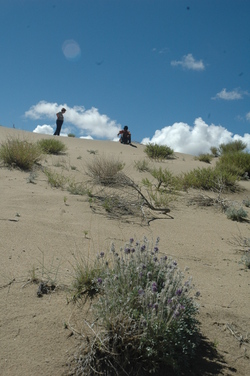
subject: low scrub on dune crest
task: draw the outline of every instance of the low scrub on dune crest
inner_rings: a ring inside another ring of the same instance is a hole
[[[76,269],[77,273],[74,285],[77,297],[82,295],[89,296],[92,300],[92,324],[85,322],[92,333],[83,344],[76,359],[76,375],[135,375],[140,376],[165,374],[169,371],[173,370],[177,373],[187,369],[195,356],[199,340],[199,326],[196,318],[198,311],[195,300],[199,293],[194,294],[191,279],[185,279],[184,275],[179,269],[176,261],[159,252],[159,238],[154,245],[145,238],[142,242],[136,242],[132,239],[122,248],[118,252],[113,244],[108,255],[103,252],[99,254],[93,266],[84,267]]]
[[[235,140],[237,141],[233,141],[226,144],[223,143],[219,145],[219,154],[222,155],[230,153],[241,152],[246,149],[247,146],[248,145],[240,140]]]
[[[38,140],[38,144],[42,150],[44,154],[53,154],[57,155],[65,152],[67,149],[65,144],[59,140],[55,139],[43,139],[39,141]]]
[[[173,158],[174,150],[169,147],[165,145],[152,144],[148,143],[150,144],[147,144],[144,151],[150,159],[158,160],[162,160],[166,159]]]
[[[9,139],[0,145],[0,160],[2,160],[5,165],[16,168],[19,168],[23,170],[31,170],[33,166],[41,160],[42,154],[40,147],[35,143],[28,142],[27,140],[13,139]]]
[[[201,154],[196,157],[195,156],[195,160],[198,160],[202,162],[208,163],[210,164],[213,158],[213,155],[206,153],[208,154]]]

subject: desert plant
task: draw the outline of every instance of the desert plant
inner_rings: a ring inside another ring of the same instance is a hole
[[[71,133],[70,134],[69,132],[68,137],[73,137],[74,139],[75,135],[76,134]]]
[[[174,153],[173,149],[172,149],[166,145],[163,145],[153,144],[150,143],[146,145],[144,152],[146,153],[149,158],[156,160],[162,160],[167,159],[173,157],[173,153]]]
[[[231,191],[235,191],[237,187],[236,181],[237,183],[238,176],[234,175],[229,172],[225,171],[222,169],[217,169],[210,167],[206,168],[201,168],[195,169],[183,174],[179,177],[182,185],[184,189],[192,188],[208,190],[219,191],[224,191],[228,190]]]
[[[219,145],[219,153],[222,155],[228,153],[232,153],[243,151],[248,146],[244,142],[240,140],[235,140],[237,141],[233,141],[226,144],[223,143]]]
[[[210,148],[210,150],[211,152],[214,157],[218,157],[219,155],[219,151],[217,147],[213,146]]]
[[[232,206],[230,206],[226,211],[227,218],[232,220],[235,221],[241,222],[242,221],[249,215],[247,213],[241,206],[238,210],[236,207]]]
[[[178,177],[174,176],[172,172],[168,169],[162,169],[161,167],[159,168],[154,168],[150,171],[152,176],[158,181],[157,188],[158,189],[162,186],[172,192],[180,188],[180,182]]]
[[[223,170],[233,174],[236,175],[241,178],[245,176],[245,174],[250,175],[250,154],[242,151],[233,151],[231,152],[223,153],[218,161],[217,160],[216,167],[218,169]]]
[[[243,262],[246,267],[246,268],[250,269],[250,251],[248,250],[249,251],[245,251],[243,256],[242,257],[241,261]]]
[[[193,286],[190,278],[184,282],[184,276],[179,269],[176,261],[159,252],[159,238],[153,246],[145,237],[143,241],[134,243],[133,239],[117,252],[114,245],[111,246],[110,258],[107,258],[102,251],[97,258],[98,268],[95,263],[92,271],[88,270],[84,275],[88,283],[81,284],[81,290],[92,297],[92,292],[97,295],[93,305],[92,313],[95,324],[89,325],[93,332],[93,337],[87,339],[83,353],[78,358],[78,374],[91,376],[100,373],[107,375],[157,375],[164,369],[184,370],[189,364],[195,355],[199,337],[199,328],[196,316],[198,312],[195,302],[191,294]]]
[[[119,172],[123,169],[124,165],[125,164],[121,162],[112,158],[108,158],[103,156],[102,157],[98,157],[96,156],[92,161],[87,164],[87,175],[90,176],[93,181],[94,182],[103,185],[112,185],[117,183],[119,176]]]
[[[33,166],[41,160],[42,155],[41,150],[38,145],[27,141],[28,140],[13,139],[9,139],[0,145],[0,158],[5,165],[16,168],[19,168],[23,170],[31,170]]]
[[[199,161],[207,163],[211,163],[211,162],[213,158],[214,157],[210,154],[199,154],[196,158],[195,156],[195,160],[199,160]]]
[[[38,145],[41,147],[42,151],[46,154],[53,154],[57,155],[65,152],[67,149],[65,144],[59,140],[54,138],[50,138],[52,139],[43,139],[38,141]]]
[[[247,200],[243,200],[243,204],[247,207],[250,207],[250,199],[245,199]]]
[[[135,161],[134,165],[137,171],[138,170],[140,172],[145,172],[145,171],[149,172],[150,170],[149,161],[145,159],[137,161]]]
[[[86,186],[83,182],[76,182],[73,180],[69,180],[68,183],[67,189],[71,194],[76,195],[86,195],[91,196],[91,191]]]
[[[48,169],[44,169],[44,172],[48,179],[48,183],[53,187],[57,188],[61,188],[63,189],[67,183],[69,179],[62,174],[57,173],[52,171]]]

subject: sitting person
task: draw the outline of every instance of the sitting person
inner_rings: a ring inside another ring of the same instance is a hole
[[[123,143],[124,144],[131,144],[131,134],[129,130],[128,131],[128,126],[124,126],[124,129],[119,131],[119,134],[118,132],[117,136],[121,135],[121,136],[119,140],[119,142]]]

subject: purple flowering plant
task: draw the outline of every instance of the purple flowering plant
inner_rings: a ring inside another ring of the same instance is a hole
[[[101,360],[107,357],[119,375],[131,374],[144,375],[143,364],[147,364],[147,369],[152,373],[156,372],[166,365],[171,366],[174,370],[187,364],[194,355],[198,342],[199,325],[196,318],[198,311],[193,290],[193,285],[190,280],[184,284],[184,275],[177,266],[177,262],[161,253],[159,247],[159,239],[152,245],[145,237],[142,242],[131,240],[122,248],[118,257],[114,244],[111,247],[108,264],[106,260],[107,254],[97,258],[99,274],[93,279],[98,287],[98,292],[93,304],[92,314],[96,324],[96,332],[102,327],[101,331],[93,340],[93,345],[90,349],[91,354],[86,355],[83,359],[86,375],[92,368],[98,371],[105,371],[105,362],[100,365]],[[119,369],[119,364],[121,364],[125,372]],[[99,354],[98,363],[96,360],[97,354]],[[154,256],[157,251],[158,258]],[[134,252],[131,251],[132,243]],[[101,341],[97,339],[101,335]]]

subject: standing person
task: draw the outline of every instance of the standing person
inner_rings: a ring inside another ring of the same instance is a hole
[[[54,134],[54,135],[58,135],[59,137],[61,130],[61,129],[64,119],[64,114],[66,111],[66,109],[64,108],[62,108],[61,111],[56,114],[57,118],[56,123],[56,130]]]
[[[121,135],[120,140],[119,138],[120,143],[127,144],[131,144],[131,134],[129,130],[128,131],[128,126],[124,126],[123,130],[120,130],[118,134],[117,135],[117,136]]]

